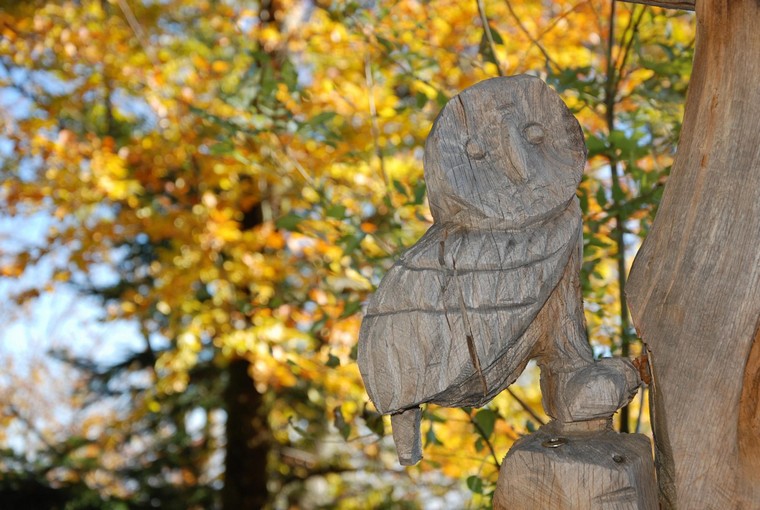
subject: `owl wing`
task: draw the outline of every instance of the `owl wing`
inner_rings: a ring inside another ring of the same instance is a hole
[[[580,234],[581,224],[577,201],[573,200],[563,212],[540,224],[520,230],[480,230],[435,223],[418,242],[404,254],[385,276],[369,303],[360,331],[358,358],[360,371],[371,399],[382,413],[394,413],[429,401],[447,406],[482,405],[514,381],[533,350],[535,340],[522,341],[523,334],[541,309],[559,280]]]

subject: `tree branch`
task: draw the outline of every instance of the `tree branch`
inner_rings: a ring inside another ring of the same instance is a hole
[[[497,469],[501,467],[499,460],[492,443],[485,432],[479,424],[475,420],[472,414],[468,410],[462,409],[468,416],[470,422],[475,428],[478,433],[487,445],[489,449]]]
[[[510,0],[504,0],[509,11],[515,20],[519,28],[528,38],[534,46],[536,46],[543,55],[547,63],[547,68],[550,65],[557,69],[560,68],[537,39],[530,33],[514,10]]]
[[[514,392],[511,388],[507,388],[507,391],[511,397],[515,399],[522,408],[537,422],[541,425],[545,425],[545,423],[532,408],[518,396]]]
[[[489,51],[491,56],[492,63],[496,66],[498,75],[500,76],[504,76],[501,66],[497,58],[495,50],[495,44],[491,30],[490,24],[485,9],[484,0],[476,0],[477,8],[483,27],[484,36],[487,42]]]

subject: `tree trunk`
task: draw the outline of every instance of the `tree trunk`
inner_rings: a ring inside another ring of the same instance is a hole
[[[253,379],[250,374],[250,362],[242,358],[236,358],[231,361],[228,371],[229,377],[224,399],[227,416],[226,428],[227,444],[225,467],[225,483],[222,495],[223,510],[251,510],[263,508],[269,499],[267,486],[268,476],[268,455],[270,451],[272,438],[262,394],[256,391]],[[282,10],[276,0],[263,0],[259,10],[259,20],[263,26],[272,25],[279,31],[281,17],[277,12]],[[240,225],[241,231],[253,230],[263,224],[263,208],[261,202],[256,202],[247,208],[243,208],[243,217]],[[279,63],[276,51],[269,52],[272,57],[272,64],[276,69]],[[241,287],[240,291],[245,295],[250,291]],[[260,195],[260,190],[256,189],[254,196]]]
[[[224,395],[224,400],[227,412],[226,432],[227,444],[225,467],[225,482],[222,494],[222,502],[224,510],[251,510],[263,508],[268,500],[267,479],[267,461],[270,448],[271,435],[262,395],[255,389],[254,382],[249,372],[250,362],[244,359],[235,359],[230,364],[228,370],[228,382]]]
[[[663,508],[757,508],[760,503],[760,420],[757,401],[760,384],[760,244],[760,88],[756,79],[760,71],[760,2],[756,0],[704,0],[697,2],[698,28],[697,48],[678,153],[656,221],[633,266],[628,287],[629,302],[638,331],[650,349],[654,388],[654,425]]]

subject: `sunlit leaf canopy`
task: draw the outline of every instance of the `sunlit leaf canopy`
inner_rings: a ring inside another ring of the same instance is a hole
[[[109,370],[60,353],[81,381],[68,405],[89,419],[66,431],[10,378],[1,391],[13,407],[3,418],[6,430],[23,420],[36,426],[23,427],[28,454],[9,448],[3,467],[56,486],[78,487],[77,497],[116,501],[166,501],[179,494],[205,508],[220,505],[228,410],[221,389],[231,362],[243,360],[262,401],[269,447],[265,460],[273,506],[307,505],[345,508],[390,505],[424,506],[424,499],[455,492],[475,507],[488,505],[499,462],[512,442],[543,419],[534,372],[484,410],[425,410],[425,460],[419,467],[399,472],[384,422],[368,402],[353,359],[363,303],[398,254],[420,237],[431,223],[423,181],[422,147],[433,120],[450,96],[484,78],[528,72],[554,86],[579,119],[587,137],[589,160],[579,195],[585,216],[583,279],[590,339],[601,351],[634,355],[640,350],[619,299],[625,269],[651,221],[672,161],[688,78],[694,35],[693,17],[678,11],[596,0],[410,1],[357,2],[144,0],[8,1],[0,14],[0,105],[3,109],[1,198],[6,217],[46,223],[45,239],[1,253],[0,274],[14,285],[14,303],[33,312],[46,294],[68,287],[101,300],[103,321],[133,321],[141,335],[134,357]],[[183,459],[154,453],[180,445],[190,453]],[[55,383],[42,364],[38,393]],[[187,415],[202,416],[203,427],[188,427]],[[636,403],[628,421],[633,429],[639,416]]]

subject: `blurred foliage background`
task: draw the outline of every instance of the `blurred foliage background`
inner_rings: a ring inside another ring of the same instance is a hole
[[[544,421],[534,368],[483,410],[426,408],[423,423],[425,460],[411,469],[398,467],[387,423],[368,402],[354,361],[362,306],[398,253],[415,242],[431,223],[423,182],[422,145],[438,110],[458,91],[485,78],[528,72],[542,77],[561,94],[584,128],[589,149],[588,167],[579,194],[585,216],[583,281],[590,338],[599,355],[635,356],[641,351],[622,299],[627,268],[653,217],[672,163],[691,65],[695,23],[691,14],[605,0],[378,0],[374,2],[306,0],[8,0],[0,2],[0,200],[3,224],[0,252],[4,328],[0,382],[0,507],[28,509],[489,508],[499,463],[513,441]],[[48,327],[35,355],[23,363],[13,348],[12,324],[33,324],[43,308],[54,308],[63,291],[95,306],[95,313],[63,310],[68,326]],[[643,394],[616,419],[620,430],[648,430]],[[128,331],[130,350],[110,348],[119,331]]]

